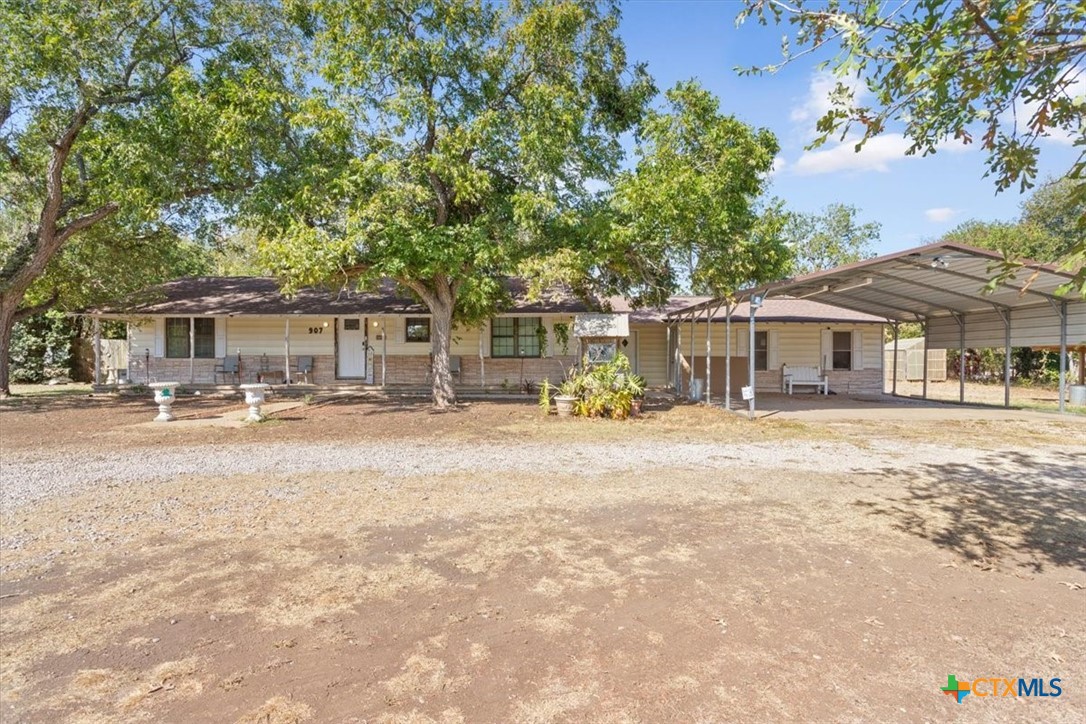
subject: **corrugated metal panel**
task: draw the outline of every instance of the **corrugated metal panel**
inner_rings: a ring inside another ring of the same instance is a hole
[[[1012,347],[1027,346],[1051,346],[1059,343],[1060,323],[1058,313],[1048,304],[1043,302],[1039,305],[1010,310]],[[1003,347],[1005,343],[1005,333],[1003,320],[995,310],[965,314],[966,346],[970,348]],[[953,318],[936,318],[929,321],[929,344],[932,348],[955,349],[959,347],[959,328]],[[1086,341],[1086,303],[1068,304],[1068,345],[1074,345]]]

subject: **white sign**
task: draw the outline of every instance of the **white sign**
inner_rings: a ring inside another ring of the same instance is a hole
[[[754,391],[752,387],[748,386],[742,386],[742,400],[748,401],[754,399]]]

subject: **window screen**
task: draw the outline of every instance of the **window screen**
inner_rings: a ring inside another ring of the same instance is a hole
[[[165,323],[166,347],[165,352],[167,358],[189,358],[189,318],[166,318]]]
[[[430,318],[406,318],[406,341],[411,342],[430,342]]]

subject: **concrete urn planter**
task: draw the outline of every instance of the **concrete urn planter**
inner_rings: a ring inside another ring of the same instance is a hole
[[[574,405],[578,398],[574,396],[567,396],[559,395],[554,398],[555,399],[557,414],[560,417],[569,417],[573,415]]]
[[[159,413],[154,419],[155,422],[168,422],[176,420],[172,413],[172,405],[176,396],[176,390],[180,384],[179,382],[156,382],[148,385],[154,392],[154,400],[158,406]]]
[[[257,384],[243,384],[240,387],[245,394],[245,401],[249,406],[249,414],[245,419],[246,422],[259,422],[265,419],[261,411],[261,407],[265,401],[265,397],[270,385],[263,383]]]

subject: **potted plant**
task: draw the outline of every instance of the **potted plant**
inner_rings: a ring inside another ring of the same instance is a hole
[[[578,394],[577,383],[575,379],[571,378],[565,380],[558,386],[555,401],[557,412],[559,417],[569,417],[573,415],[574,411],[574,407],[579,398]]]

